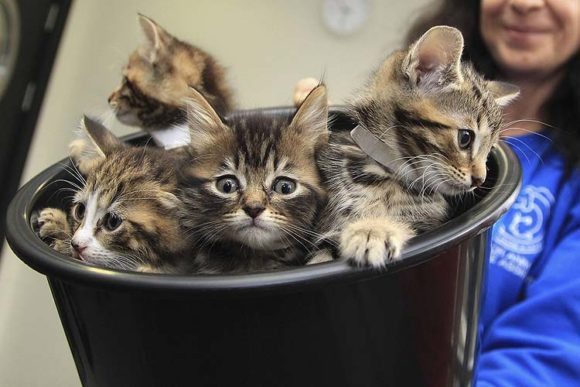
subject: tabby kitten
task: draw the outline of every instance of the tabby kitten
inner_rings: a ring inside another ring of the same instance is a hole
[[[199,48],[177,39],[149,18],[139,14],[139,21],[146,38],[146,43],[131,54],[128,63],[123,70],[121,84],[108,98],[109,104],[120,121],[128,125],[138,126],[149,132],[158,134],[158,130],[185,123],[184,99],[190,95],[190,88],[194,88],[204,96],[218,113],[223,116],[232,109],[232,92],[225,79],[225,70],[212,56]],[[165,145],[164,132],[160,132],[160,137],[155,139],[159,145]],[[187,135],[187,129],[183,132]]]
[[[190,156],[193,162],[184,170],[188,182],[184,192],[184,206],[182,215],[197,241],[196,272],[207,273],[237,273],[263,271],[304,264],[306,255],[312,248],[313,223],[325,200],[325,191],[322,187],[315,158],[328,139],[328,110],[325,86],[319,86],[312,91],[291,119],[281,120],[255,114],[250,115],[240,114],[230,117],[226,125],[202,96],[196,92],[189,103],[188,112],[191,139]]]
[[[179,164],[179,157],[159,149],[129,146],[124,144],[103,126],[97,122],[85,117],[82,123],[89,139],[85,141],[86,149],[80,149],[80,143],[76,141],[71,157],[83,169],[86,179],[79,173],[74,175],[82,182],[74,196],[69,216],[60,209],[44,208],[32,222],[40,237],[58,251],[93,265],[128,270],[148,272],[181,273],[190,271],[188,261],[191,255],[191,248],[178,215],[183,205],[177,196],[178,190],[177,171]]]
[[[516,86],[484,80],[468,63],[462,63],[463,37],[459,31],[451,27],[439,26],[431,29],[407,49],[393,53],[383,62],[360,95],[350,106],[352,116],[359,124],[351,133],[332,133],[329,146],[321,152],[319,160],[329,195],[329,201],[317,229],[324,234],[327,241],[339,245],[339,255],[354,264],[382,267],[390,260],[397,259],[406,242],[418,233],[430,230],[447,220],[451,211],[445,197],[470,191],[482,185],[486,178],[486,161],[491,148],[498,141],[502,119],[501,107],[518,95]],[[322,250],[311,263],[328,260],[330,256],[327,250]]]

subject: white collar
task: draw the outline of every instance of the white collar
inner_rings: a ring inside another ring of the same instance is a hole
[[[386,168],[392,173],[397,170],[397,165],[395,165],[395,158],[393,157],[392,150],[367,129],[360,125],[357,125],[350,133],[351,137],[364,153]]]

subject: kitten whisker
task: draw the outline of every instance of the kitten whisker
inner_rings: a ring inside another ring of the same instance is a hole
[[[307,243],[311,243],[314,247],[314,244],[303,237],[299,234],[285,227],[280,226],[279,229],[284,233],[289,236],[293,239],[306,250],[309,255],[312,251],[303,243],[301,242],[303,241]]]
[[[400,128],[404,128],[404,126],[400,125],[395,125],[393,126],[387,127],[378,137],[378,139],[383,140],[386,135],[387,135],[390,130],[398,127]]]
[[[324,235],[322,234],[306,228],[298,226],[299,225],[286,224],[285,227],[287,227],[300,233],[303,233],[315,238],[319,239],[324,237]],[[336,246],[339,245],[333,241],[331,243]],[[315,245],[317,244],[313,243],[311,244]]]
[[[510,127],[499,130],[500,138],[504,136],[503,132],[506,132],[511,131],[515,129],[519,131],[522,131],[528,133],[525,135],[532,135],[540,137],[546,140],[546,141],[553,142],[551,138],[547,136],[537,132],[520,127]]]
[[[431,186],[427,183],[429,183],[433,177],[436,178],[440,175],[442,175],[442,174],[437,168],[435,171],[432,175],[425,180],[425,175],[431,166],[436,168],[436,164],[430,164],[429,167],[425,168],[425,172],[423,172],[423,187],[420,192],[419,195],[421,198],[421,204],[425,204],[425,197],[427,193],[427,189]]]
[[[65,183],[75,188],[79,191],[83,190],[82,189],[79,185],[69,180],[63,179],[55,179],[57,180],[53,180],[50,184],[61,183]]]
[[[439,187],[443,184],[452,182],[453,181],[449,178],[448,178],[441,180],[441,181],[437,186],[436,191],[438,191]]]
[[[109,106],[100,116],[100,120],[103,124],[105,126],[109,128],[113,127],[116,122],[115,118],[117,113],[117,109],[114,109]]]
[[[555,130],[561,130],[560,128],[547,123],[542,121],[530,119],[518,119],[520,120],[516,120],[508,122],[503,124],[504,128],[502,130],[506,130],[510,128],[505,128],[514,124],[523,122],[536,123],[537,123]],[[544,136],[539,133],[531,131],[530,130],[531,133],[536,134],[537,134],[548,139],[550,139],[548,137]],[[517,129],[521,129],[523,128],[519,128]]]
[[[532,152],[532,154],[536,156],[540,162],[541,163],[543,164],[543,160],[541,156],[536,152],[527,144],[521,140],[516,137],[507,137],[507,136],[503,138],[503,141],[520,151],[524,156],[525,157],[527,162],[530,163],[531,161],[527,153],[518,145],[510,142],[507,140],[515,140],[519,142],[522,145],[526,146],[526,148]]]
[[[443,182],[449,182],[451,181],[446,173],[437,173],[432,177],[436,179],[442,177],[445,179],[441,180]],[[430,190],[429,195],[432,195],[433,193],[438,192],[438,190],[442,183],[440,181],[438,184],[434,184],[432,185]]]
[[[68,158],[72,161],[71,162],[70,164],[66,163],[61,163],[60,165],[74,178],[84,187],[86,185],[86,181],[70,157]]]
[[[150,136],[142,147],[143,149],[141,156],[142,163],[143,162],[144,162],[146,156],[146,152],[148,148],[148,147],[151,142],[153,138],[151,137]]]

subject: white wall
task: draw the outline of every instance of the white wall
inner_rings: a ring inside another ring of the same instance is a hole
[[[130,52],[142,40],[135,13],[140,12],[155,19],[170,32],[211,52],[229,69],[229,78],[235,89],[240,108],[290,104],[293,84],[303,76],[318,76],[324,73],[331,100],[339,104],[365,81],[367,75],[383,57],[400,43],[410,17],[430,0],[371,1],[371,15],[367,25],[353,36],[338,37],[325,29],[321,16],[322,0],[226,0],[219,1],[203,0],[122,0],[77,0],[71,11],[22,181],[27,181],[43,169],[66,155],[67,145],[82,113],[90,113],[106,118],[106,98],[119,80],[120,70]],[[79,380],[45,278],[20,262],[6,245],[0,264],[0,386],[19,387],[79,386]],[[112,128],[120,135],[132,130],[115,123]]]

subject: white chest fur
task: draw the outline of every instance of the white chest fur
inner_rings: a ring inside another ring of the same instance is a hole
[[[166,149],[171,149],[187,145],[190,143],[190,139],[189,130],[187,125],[177,125],[172,127],[164,129],[160,129],[149,132],[157,145]]]

